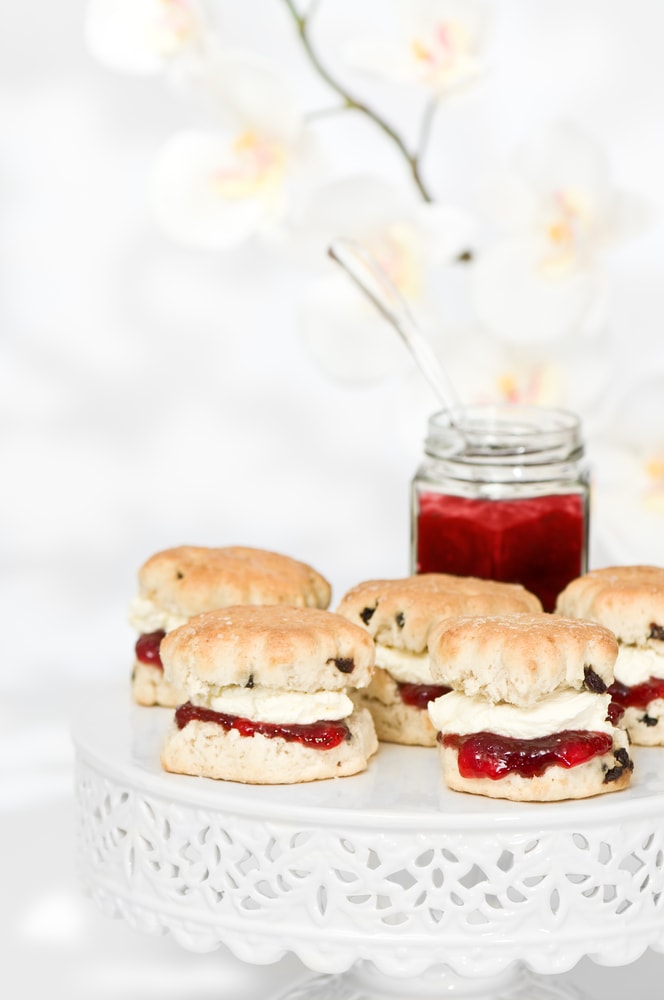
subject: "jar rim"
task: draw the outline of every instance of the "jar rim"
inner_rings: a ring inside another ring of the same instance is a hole
[[[535,464],[553,462],[581,456],[584,450],[580,419],[574,412],[565,409],[523,404],[490,403],[472,405],[452,412],[438,411],[429,418],[425,449],[429,456],[469,464]]]

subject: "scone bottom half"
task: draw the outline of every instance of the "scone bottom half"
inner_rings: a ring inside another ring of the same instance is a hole
[[[256,784],[287,784],[355,774],[365,769],[378,744],[371,716],[366,710],[355,707],[349,695],[357,685],[368,685],[373,672],[374,644],[364,632],[333,613],[316,609],[234,607],[198,616],[166,637],[161,646],[166,676],[183,687],[188,699],[177,709],[160,758],[167,771]]]

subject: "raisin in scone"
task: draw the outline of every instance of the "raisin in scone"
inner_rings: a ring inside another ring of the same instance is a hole
[[[664,568],[644,565],[610,567],[594,570],[572,581],[558,597],[556,611],[563,615],[595,621],[609,628],[617,637],[619,650],[615,668],[615,680],[610,689],[613,699],[625,710],[621,722],[635,745],[664,746]]]
[[[498,614],[522,611],[542,611],[539,599],[519,585],[434,573],[389,580],[372,580],[356,585],[341,599],[337,612],[365,628],[376,642],[376,671],[369,686],[355,695],[357,703],[371,710],[379,740],[412,745],[436,746],[436,734],[427,712],[428,703],[446,692],[447,688],[435,681],[431,674],[427,644],[432,625],[438,620],[464,614]]]
[[[179,546],[156,553],[141,566],[138,573],[138,591],[129,608],[129,622],[138,633],[132,677],[133,698],[138,704],[174,707],[184,700],[183,693],[164,678],[160,654],[160,643],[166,633],[184,623],[196,614],[232,605],[284,605],[327,609],[332,592],[328,581],[307,564],[274,552],[242,546],[215,548],[196,546]]]
[[[352,689],[368,685],[373,672],[374,644],[366,632],[332,612],[311,608],[236,606],[199,615],[167,634],[160,645],[166,679],[186,694],[186,701],[177,709],[161,755],[162,766],[168,771],[255,784],[295,783],[354,774],[365,769],[378,744],[370,712],[355,706],[349,695]]]
[[[537,615],[521,614],[494,617],[470,616],[438,623],[432,630],[429,642],[433,677],[454,690],[429,705],[428,711],[438,735],[444,779],[453,790],[521,801],[549,801],[587,797],[628,787],[633,766],[629,753],[627,733],[612,722],[610,689],[618,647],[611,631],[597,624],[542,613]]]

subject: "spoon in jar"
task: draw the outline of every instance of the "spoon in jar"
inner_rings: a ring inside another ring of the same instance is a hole
[[[328,248],[328,255],[340,266],[402,338],[421,371],[434,391],[453,428],[463,437],[463,431],[455,415],[463,412],[453,386],[415,320],[406,301],[385,270],[363,244],[351,239],[338,238]]]

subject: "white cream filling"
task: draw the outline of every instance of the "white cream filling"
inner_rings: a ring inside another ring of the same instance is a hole
[[[619,651],[614,670],[615,679],[628,686],[634,686],[648,681],[650,677],[664,678],[664,656],[651,648],[619,644]]]
[[[168,632],[188,621],[186,617],[173,614],[150,599],[137,595],[130,603],[128,614],[129,623],[138,633],[145,634],[160,630]]]
[[[429,652],[417,653],[397,649],[376,643],[376,665],[387,670],[396,681],[400,683],[430,684],[434,683],[430,667]]]
[[[283,691],[257,686],[250,688],[234,685],[210,691],[203,695],[191,696],[192,703],[222,713],[237,716],[251,720],[276,724],[308,724],[320,721],[336,721],[347,717],[353,712],[354,704],[344,691],[321,691],[310,693]]]
[[[567,730],[585,730],[599,732],[613,733],[614,727],[606,718],[611,697],[584,691],[579,692],[567,689],[552,694],[530,708],[520,708],[507,703],[493,703],[480,696],[469,697],[454,691],[442,696],[429,704],[428,709],[432,723],[438,731],[463,735],[486,731],[517,739],[532,739]]]

